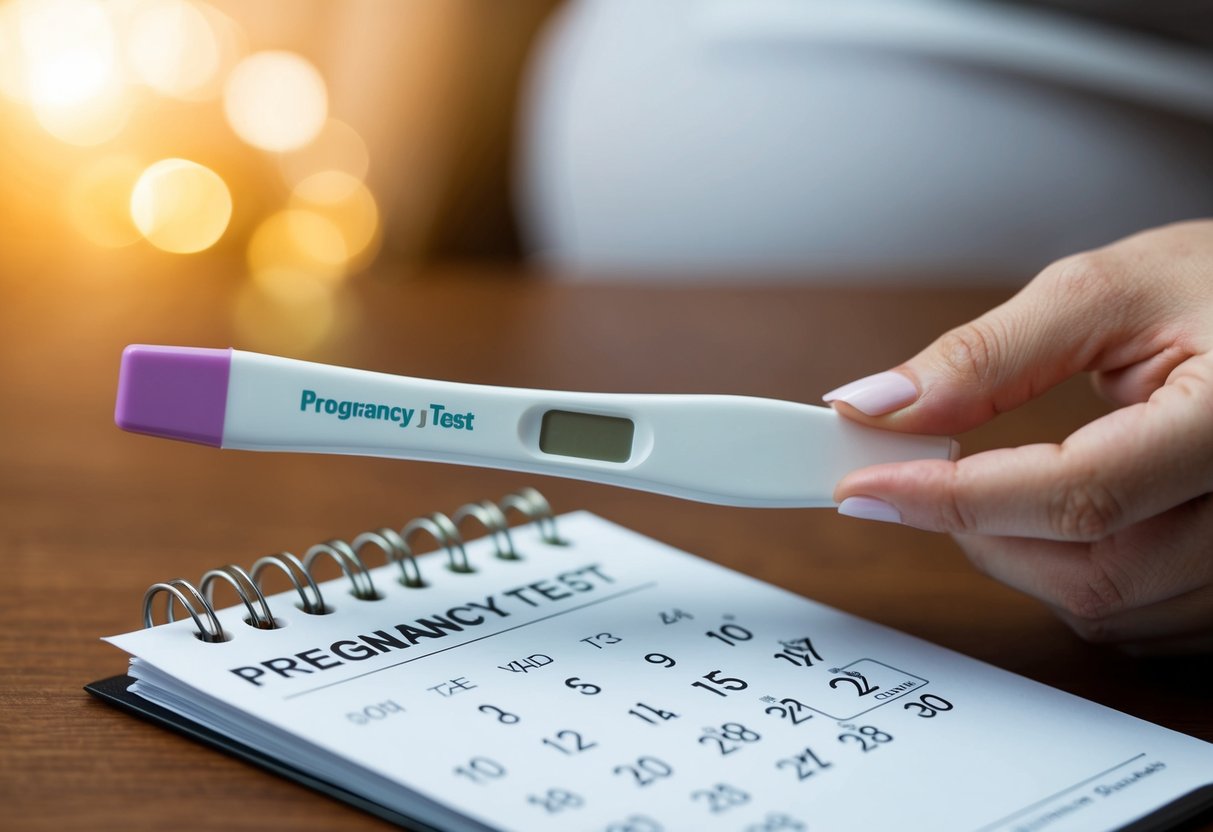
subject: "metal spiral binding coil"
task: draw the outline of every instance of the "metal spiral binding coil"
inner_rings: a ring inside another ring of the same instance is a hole
[[[376,600],[382,597],[375,589],[368,569],[348,543],[337,538],[326,543],[317,544],[308,549],[303,558],[303,568],[310,573],[313,562],[321,555],[328,555],[337,562],[352,585],[352,595],[361,600]]]
[[[451,517],[452,522],[458,529],[468,517],[476,519],[486,528],[494,543],[496,557],[506,560],[518,560],[522,558],[514,548],[509,532],[507,518],[501,508],[493,501],[485,500],[480,502],[466,504],[455,511]]]
[[[400,535],[407,548],[410,539],[419,532],[428,532],[448,553],[448,568],[455,573],[470,573],[475,571],[470,565],[461,537],[456,526],[447,515],[438,512],[411,520],[401,529]]]
[[[336,538],[310,547],[302,559],[287,551],[258,558],[248,571],[232,563],[206,572],[197,586],[181,578],[151,585],[143,598],[144,627],[154,627],[152,606],[156,595],[167,593],[166,618],[171,624],[175,619],[175,602],[180,602],[194,622],[199,640],[216,643],[228,639],[218,619],[213,602],[215,580],[230,583],[248,612],[246,623],[260,629],[275,629],[281,625],[273,615],[261,585],[263,572],[271,566],[285,573],[301,599],[297,606],[307,615],[321,615],[330,612],[312,571],[317,558],[327,557],[335,561],[350,582],[352,595],[359,600],[377,600],[385,597],[376,590],[370,572],[359,554],[369,545],[381,549],[388,563],[397,563],[402,573],[398,583],[410,588],[428,587],[413,553],[411,542],[419,533],[431,536],[447,553],[447,569],[460,575],[476,572],[469,561],[459,527],[471,518],[483,525],[493,542],[495,558],[506,560],[522,560],[522,556],[515,548],[509,530],[508,514],[513,510],[537,525],[542,540],[549,545],[568,545],[559,535],[551,507],[541,493],[530,487],[504,496],[499,502],[483,501],[464,504],[451,515],[434,513],[408,521],[398,532],[387,527],[358,534],[350,543]]]
[[[169,599],[166,609],[166,617],[170,623],[174,621],[173,599],[179,600],[194,621],[199,639],[208,642],[220,642],[225,640],[224,633],[213,608],[193,584],[183,579],[176,579],[166,582],[153,584],[145,593],[143,601],[144,628],[154,626],[152,606],[155,596],[163,592],[168,593]],[[203,624],[203,616],[208,624]]]
[[[514,493],[505,495],[498,503],[504,513],[513,508],[521,513],[528,519],[537,523],[544,543],[560,546],[568,545],[568,542],[560,537],[556,527],[555,517],[547,500],[537,489],[526,487]]]
[[[248,623],[259,629],[275,629],[277,626],[261,588],[247,571],[234,563],[226,566],[211,570],[204,574],[199,584],[200,591],[209,606],[214,610],[213,587],[215,579],[221,579],[232,585],[249,613]]]
[[[266,566],[275,566],[286,574],[301,598],[300,609],[307,614],[320,615],[329,611],[325,605],[319,588],[311,573],[293,553],[285,552],[264,556],[254,563],[251,570],[251,576],[254,582],[260,585],[260,575]],[[311,591],[310,597],[307,590]]]
[[[384,527],[376,531],[363,532],[353,539],[350,544],[352,549],[359,554],[367,544],[375,545],[382,550],[388,561],[397,563],[401,570],[400,583],[406,587],[419,588],[426,586],[411,550],[403,537],[393,529]]]

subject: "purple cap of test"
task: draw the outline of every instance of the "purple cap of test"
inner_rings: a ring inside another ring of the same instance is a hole
[[[222,442],[232,351],[227,349],[131,345],[124,350],[121,364],[115,415],[115,423],[124,430],[205,444],[220,447]]]

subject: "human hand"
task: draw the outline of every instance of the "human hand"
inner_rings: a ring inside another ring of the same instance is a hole
[[[983,452],[953,462],[930,460],[873,466],[848,474],[834,491],[840,513],[952,533],[978,570],[1048,603],[1082,638],[1118,644],[1131,652],[1168,653],[1213,650],[1213,320],[1213,220],[1167,226],[1053,263],[1010,301],[944,335],[904,365],[838,388],[825,396],[845,416],[881,428],[912,433],[949,434],[963,432],[1015,408],[1078,372],[1091,371],[1098,391],[1119,408],[1079,429],[1060,444],[1041,444]]]

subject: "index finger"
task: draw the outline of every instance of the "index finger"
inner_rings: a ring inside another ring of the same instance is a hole
[[[1207,272],[1213,253],[1213,223],[1203,222],[1172,226],[1128,238],[1101,249],[1069,257],[1051,264],[1011,299],[968,323],[947,332],[906,363],[833,389],[823,397],[848,417],[876,427],[913,433],[948,434],[966,431],[1024,403],[1080,371],[1113,372],[1145,362],[1168,373],[1187,354],[1208,349],[1211,326]]]

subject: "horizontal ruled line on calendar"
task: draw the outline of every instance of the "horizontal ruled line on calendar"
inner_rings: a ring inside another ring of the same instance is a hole
[[[376,668],[332,682],[312,687],[283,696],[282,700],[291,700],[326,689],[337,686],[387,670],[453,650],[536,624],[637,593],[657,586],[659,582],[651,581],[612,594],[496,631],[452,645]]]

